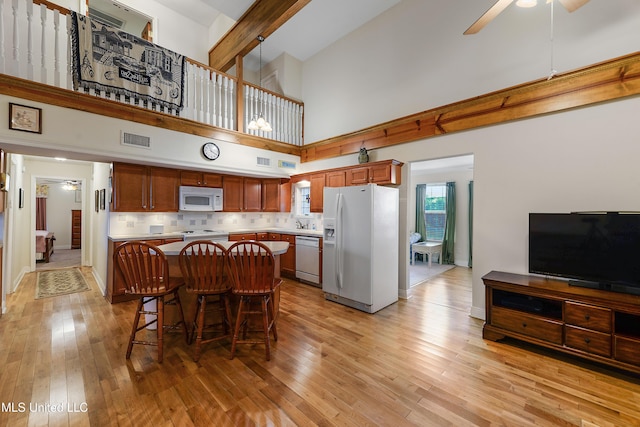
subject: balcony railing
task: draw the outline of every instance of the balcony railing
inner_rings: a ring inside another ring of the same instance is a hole
[[[239,83],[237,78],[213,69],[195,61],[187,59],[184,93],[184,106],[182,110],[167,110],[153,103],[96,90],[81,91],[94,96],[124,103],[159,112],[173,115],[230,130],[241,130],[246,133],[298,146],[303,145],[303,104],[245,82]],[[71,25],[71,12],[67,9],[44,0],[0,0],[0,73],[66,89],[73,90],[70,29]],[[272,124],[273,132],[247,130],[251,117],[262,111]],[[242,117],[243,125],[239,126],[237,117]],[[239,104],[244,106],[241,115],[238,110]],[[238,93],[238,87],[243,91]]]

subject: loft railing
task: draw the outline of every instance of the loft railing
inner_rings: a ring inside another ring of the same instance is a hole
[[[239,83],[236,77],[223,73],[191,59],[187,59],[184,93],[184,106],[182,110],[168,110],[158,105],[133,98],[94,90],[82,91],[94,96],[124,103],[159,112],[178,116],[225,129],[234,130],[298,146],[303,145],[303,104],[245,82]],[[66,89],[73,90],[70,29],[72,12],[65,8],[44,0],[0,0],[0,73]],[[249,121],[258,112],[263,112],[272,125],[273,131],[269,133],[247,130]],[[238,112],[239,106],[244,106],[242,114]],[[242,117],[242,127],[238,122],[238,117]]]

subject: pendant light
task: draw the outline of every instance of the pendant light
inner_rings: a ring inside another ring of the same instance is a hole
[[[254,116],[248,125],[248,130],[257,130],[265,132],[271,132],[272,128],[268,121],[265,118],[262,112],[263,100],[263,93],[261,90],[259,93],[259,103],[260,111],[257,117],[254,114]],[[263,84],[262,83],[262,43],[264,40],[263,36],[259,35],[257,39],[259,42],[259,56],[260,60],[259,79],[259,85]]]

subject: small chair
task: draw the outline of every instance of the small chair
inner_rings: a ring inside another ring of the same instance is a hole
[[[178,291],[184,283],[181,279],[176,280],[169,277],[168,261],[164,253],[156,245],[138,241],[128,241],[119,246],[114,253],[114,264],[118,266],[123,277],[127,294],[139,296],[138,303],[126,354],[126,358],[129,359],[134,344],[155,345],[158,349],[158,362],[163,363],[163,339],[164,329],[177,329],[181,323],[187,340],[188,335]],[[157,322],[157,341],[136,340],[137,332]],[[164,325],[164,311],[165,305],[175,305],[178,310],[180,320],[173,325]],[[141,314],[152,314],[156,316],[154,320],[149,321],[139,327]],[[151,309],[147,303],[156,302],[156,310]],[[166,299],[169,295],[171,299]]]
[[[194,360],[199,361],[202,345],[207,343],[225,338],[231,337],[231,315],[229,302],[230,286],[226,276],[227,251],[223,246],[215,242],[204,240],[196,240],[185,246],[179,254],[179,264],[186,286],[186,291],[196,295],[197,299],[196,311],[189,338],[189,345],[193,341],[194,335],[196,343]],[[209,302],[218,302],[221,322],[205,326],[205,314],[209,297],[217,299]],[[222,326],[222,333],[203,340],[203,333],[206,329],[208,333],[218,326]]]
[[[229,277],[232,288],[232,292],[240,298],[231,349],[231,360],[234,357],[237,343],[259,343],[264,342],[266,349],[266,361],[270,360],[270,332],[272,332],[274,341],[277,341],[277,332],[275,318],[274,293],[283,281],[275,276],[275,259],[269,248],[262,243],[255,241],[238,241],[229,247],[227,252]],[[261,316],[263,337],[262,341],[247,339],[247,333],[249,329],[249,316],[257,316]],[[242,327],[242,339],[238,336]],[[256,303],[260,303],[260,307],[256,307]]]

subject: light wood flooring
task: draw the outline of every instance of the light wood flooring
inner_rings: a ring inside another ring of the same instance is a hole
[[[277,343],[273,344],[271,361],[265,362],[263,346],[239,346],[236,359],[229,360],[229,342],[205,345],[199,364],[192,361],[192,350],[178,334],[166,339],[164,364],[156,363],[155,348],[136,346],[129,362],[124,358],[135,303],[108,304],[100,294],[88,268],[81,268],[94,291],[34,301],[35,272],[26,275],[18,291],[8,298],[8,311],[0,320],[0,426],[52,425],[173,426],[275,425],[324,426],[629,426],[640,425],[640,382],[638,377],[523,344],[486,342],[481,336],[482,322],[469,316],[471,300],[471,270],[459,266],[413,289],[411,298],[370,315],[324,300],[320,289],[290,281],[283,283]],[[60,404],[63,412],[50,410]]]

